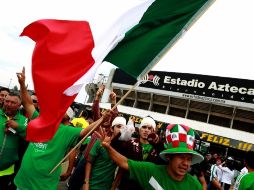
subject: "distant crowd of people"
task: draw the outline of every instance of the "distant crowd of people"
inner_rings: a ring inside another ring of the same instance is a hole
[[[208,190],[217,190],[215,189],[221,190],[238,189],[239,187],[239,179],[246,174],[250,173],[250,176],[253,169],[253,163],[254,155],[252,151],[246,153],[244,162],[243,166],[234,160],[234,158],[230,156],[226,157],[219,156],[217,153],[212,154],[208,153],[206,154],[204,159],[201,163],[197,165],[193,165],[191,171],[190,171],[192,174],[201,175],[200,173],[204,174]],[[253,181],[249,181],[249,183],[253,183]]]
[[[154,119],[150,116],[143,116],[141,123],[136,125],[131,119],[123,117],[119,112],[116,105],[116,94],[111,91],[110,98],[113,110],[100,110],[99,103],[105,88],[102,84],[96,93],[90,114],[83,110],[77,117],[71,107],[68,108],[53,138],[47,142],[39,143],[25,141],[27,124],[31,120],[39,116],[40,110],[40,104],[35,94],[30,95],[25,85],[25,70],[16,74],[20,85],[20,91],[15,93],[6,88],[0,89],[0,190],[56,190],[60,181],[66,181],[69,190],[155,190],[216,190],[227,190],[231,189],[238,190],[254,190],[254,151],[247,152],[244,162],[245,166],[241,170],[234,165],[234,157],[223,158],[216,153],[212,155],[208,153],[204,157],[195,150],[195,130],[183,124],[169,124],[165,131],[165,140],[160,136]],[[71,152],[66,160],[55,171],[50,172],[76,144],[93,129],[95,130],[76,150]]]

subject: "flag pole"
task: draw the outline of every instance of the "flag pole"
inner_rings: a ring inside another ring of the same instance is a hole
[[[138,87],[139,82],[137,81],[125,94],[113,107],[111,110],[114,110],[118,105],[122,103],[122,102],[131,92],[137,85]]]

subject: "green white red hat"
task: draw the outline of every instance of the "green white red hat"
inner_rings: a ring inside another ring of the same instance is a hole
[[[166,131],[166,141],[167,149],[161,152],[160,156],[163,160],[167,161],[166,156],[168,154],[177,154],[181,153],[186,154],[186,153],[191,154],[193,155],[192,160],[192,164],[195,164],[200,162],[204,159],[202,155],[197,152],[193,150],[194,146],[195,138],[195,131],[191,128],[182,124],[171,124],[167,126]]]

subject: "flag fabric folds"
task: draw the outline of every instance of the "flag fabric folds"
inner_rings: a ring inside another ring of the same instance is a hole
[[[36,42],[32,59],[32,75],[35,91],[39,100],[40,110],[40,116],[28,123],[26,140],[36,142],[45,142],[51,139],[54,135],[67,109],[71,104],[82,87],[86,82],[90,82],[93,78],[97,69],[109,51],[113,49],[119,41],[123,40],[123,35],[131,28],[136,25],[147,9],[155,0],[146,0],[139,4],[132,7],[121,15],[116,22],[105,31],[103,35],[95,35],[98,28],[95,23],[92,27],[90,23],[83,21],[73,21],[48,19],[36,21],[27,26],[20,36],[27,36]]]
[[[91,53],[94,46],[93,36],[88,22],[82,21],[50,20],[39,20],[28,25],[21,34],[21,36],[28,36],[36,42],[32,58],[32,76],[34,85],[34,89],[38,97],[40,108],[40,113],[39,117],[29,122],[28,126],[26,139],[29,141],[38,142],[44,142],[50,140],[56,132],[61,121],[67,109],[74,100],[77,95],[68,96],[63,93],[65,89],[70,86],[92,67],[94,60]]]
[[[103,60],[106,56],[124,37],[125,33],[129,30],[134,26],[138,24],[143,15],[149,7],[156,0],[146,0],[132,7],[122,14],[108,29],[104,31],[102,35],[94,35],[97,33],[93,33],[94,43],[95,41],[95,46],[92,52],[92,54],[95,60],[95,63],[91,69],[86,73],[83,76],[64,92],[66,94],[71,96],[76,93],[80,91],[82,86],[86,83],[91,82],[91,79],[93,79],[96,72]],[[98,30],[96,25],[92,25],[90,24],[92,31],[94,31]]]
[[[147,10],[144,14],[139,23],[127,32],[124,39],[108,54],[105,60],[115,65],[127,73],[135,78],[140,78],[156,64],[160,56],[164,54],[174,43],[179,37],[188,27],[214,0],[156,0]]]
[[[21,36],[27,36],[36,42],[32,59],[32,74],[35,92],[37,94],[40,106],[40,116],[29,123],[27,130],[27,140],[35,142],[45,142],[51,139],[54,135],[67,109],[74,100],[77,94],[85,83],[89,82],[94,76],[97,69],[103,60],[109,61],[132,76],[137,78],[150,69],[155,62],[157,56],[161,54],[165,48],[172,45],[179,35],[195,18],[208,3],[213,0],[146,0],[128,10],[101,36],[96,36],[94,32],[97,28],[85,21],[75,21],[46,19],[33,22],[25,28]]]

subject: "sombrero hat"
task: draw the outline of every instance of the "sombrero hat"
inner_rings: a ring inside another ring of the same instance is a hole
[[[167,161],[166,156],[168,154],[173,154],[186,153],[191,154],[193,155],[192,160],[192,164],[195,164],[200,162],[204,159],[202,155],[197,152],[193,150],[195,138],[195,131],[189,127],[181,124],[171,124],[167,126],[166,131],[166,135],[167,149],[161,152],[160,156],[163,160]]]

